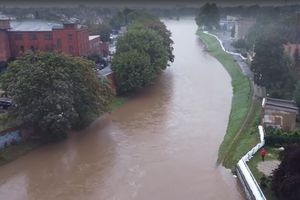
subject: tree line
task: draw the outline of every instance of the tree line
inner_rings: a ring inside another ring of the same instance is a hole
[[[124,12],[117,14],[118,22],[122,22],[118,25],[127,25],[127,32],[117,41],[116,53],[112,61],[112,70],[113,70],[117,85],[117,92],[122,95],[127,95],[136,91],[152,83],[162,70],[166,69],[168,62],[173,62],[174,56],[172,53],[173,49],[172,45],[171,34],[167,29],[163,22],[162,22],[157,18],[149,14],[137,11],[129,10],[124,10]]]

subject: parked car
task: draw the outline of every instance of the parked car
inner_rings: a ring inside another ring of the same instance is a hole
[[[4,97],[0,97],[0,108],[4,109],[8,109],[11,105],[12,107],[12,100],[10,98]]]

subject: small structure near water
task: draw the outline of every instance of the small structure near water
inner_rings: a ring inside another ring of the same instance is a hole
[[[264,98],[262,102],[262,123],[265,127],[269,127],[270,126],[276,128],[280,128],[286,131],[291,131],[295,129],[296,125],[296,116],[299,112],[299,110],[294,101],[288,100],[279,99],[271,98]]]

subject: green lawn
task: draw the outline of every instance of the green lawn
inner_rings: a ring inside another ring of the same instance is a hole
[[[240,68],[231,55],[228,54],[223,51],[219,43],[215,38],[200,31],[197,32],[197,33],[201,40],[206,44],[208,52],[218,60],[225,68],[228,72],[232,79],[233,95],[230,115],[226,134],[222,143],[219,149],[219,158],[218,160],[222,162],[226,157],[226,162],[222,163],[228,168],[233,169],[235,165],[237,160],[243,155],[243,153],[252,148],[252,146],[257,140],[257,135],[253,134],[242,134],[240,130],[245,120],[250,107],[252,103],[251,86],[248,78],[242,74]],[[240,132],[242,136],[237,136]]]
[[[261,179],[264,175],[257,169],[257,165],[261,160],[260,151],[258,151],[248,163],[248,165],[259,185]],[[279,152],[277,149],[270,147],[266,146],[265,148],[267,152],[267,157],[266,155],[265,160],[275,160],[279,159]],[[278,200],[272,191],[270,187],[270,183],[269,182],[267,188],[261,188],[263,191],[265,195],[268,200]]]
[[[260,120],[260,112],[261,110],[260,103],[256,101],[253,103],[253,107],[250,112],[249,117],[247,121],[240,134],[228,149],[228,151],[223,162],[223,164],[226,168],[230,168],[233,172],[235,169],[236,164],[240,159],[243,156],[258,143],[259,143],[259,138],[258,127]]]

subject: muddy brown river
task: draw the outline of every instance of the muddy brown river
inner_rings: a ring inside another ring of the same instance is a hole
[[[59,143],[48,145],[33,151],[11,163],[0,167],[0,200],[7,200],[151,200],[240,200],[244,199],[236,179],[224,168],[216,165],[218,148],[225,134],[230,110],[232,91],[229,76],[222,66],[204,50],[203,45],[195,34],[197,27],[192,18],[178,20],[168,20],[164,21],[173,34],[175,61],[160,77],[155,84],[129,100],[123,107],[111,114],[99,119],[87,130],[81,133],[75,133],[65,141]]]

